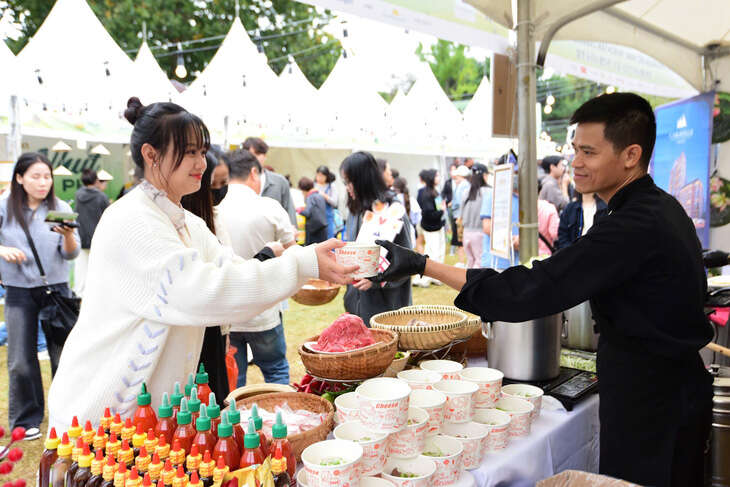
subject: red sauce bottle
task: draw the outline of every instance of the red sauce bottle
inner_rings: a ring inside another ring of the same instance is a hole
[[[251,412],[251,419],[253,419],[254,424],[255,428],[259,435],[260,439],[261,450],[265,458],[270,455],[270,442],[263,432],[262,428],[263,426],[263,420],[259,414],[257,405],[253,404]]]
[[[38,483],[39,487],[49,487],[51,466],[54,464],[58,457],[58,454],[57,450],[60,443],[54,426],[50,431],[49,436],[45,441],[45,449],[41,456],[39,463],[38,478]]]
[[[173,418],[173,407],[168,399],[167,393],[164,393],[162,397],[162,402],[158,410],[159,419],[154,430],[155,437],[159,437],[161,434],[164,435],[167,442],[172,444],[174,433],[177,427],[177,423]]]
[[[278,411],[276,415],[276,421],[272,428],[272,436],[271,451],[276,451],[277,447],[281,447],[282,454],[285,459],[287,472],[291,480],[295,480],[296,466],[296,460],[290,443],[287,438],[288,434],[288,430],[286,424],[283,423],[281,411]]]
[[[215,447],[217,439],[211,431],[211,421],[207,414],[207,408],[201,408],[201,415],[196,421],[196,430],[197,432],[193,440],[193,445],[198,445],[200,451],[208,450],[213,451]]]
[[[157,418],[156,414],[151,406],[151,395],[147,392],[146,383],[143,382],[141,388],[140,393],[137,398],[138,407],[133,416],[133,423],[135,426],[142,425],[142,431],[145,432],[150,428],[155,429],[157,422]]]
[[[222,421],[218,427],[218,440],[213,451],[213,457],[218,458],[222,455],[229,468],[235,469],[237,462],[239,465],[242,454],[233,436],[233,427],[229,422],[227,416],[224,416]]]
[[[172,406],[173,411],[172,418],[175,419],[180,409],[181,401],[184,396],[181,391],[181,387],[179,382],[175,382],[174,387],[173,393],[170,397],[170,401]]]
[[[188,378],[185,386],[184,391],[185,398],[189,400],[191,397],[191,393],[193,388],[195,388],[194,379],[194,374],[190,373],[188,376]]]
[[[271,469],[274,479],[274,487],[289,487],[291,480],[288,470],[287,459],[283,456],[281,443],[278,443],[273,451],[275,451],[274,456],[271,461]]]
[[[216,438],[217,441],[218,437],[218,426],[221,422],[221,408],[217,403],[215,393],[211,392],[209,396],[209,403],[206,409],[207,410],[207,414],[211,421],[211,431]]]
[[[248,431],[244,438],[244,450],[241,457],[239,468],[245,468],[254,465],[261,465],[266,457],[264,456],[260,446],[260,438],[255,429],[253,419],[249,419],[248,427]]]
[[[192,445],[192,442],[196,434],[196,432],[191,423],[191,414],[188,409],[187,400],[183,399],[181,403],[181,408],[177,418],[177,427],[174,434],[172,443],[174,452],[175,446],[175,442],[178,442],[180,447],[186,452],[189,452]]]
[[[197,394],[197,390],[194,386],[191,391],[191,396],[188,402],[188,408],[191,414],[193,425],[196,421],[200,415],[201,407],[202,404]]]
[[[209,397],[212,391],[209,386],[209,376],[205,370],[205,367],[203,363],[200,363],[198,372],[195,378],[195,382],[197,386],[197,390],[198,398],[207,406],[209,403]]]
[[[236,407],[235,399],[231,399],[227,413],[228,419],[233,427],[234,431],[234,438],[236,441],[240,451],[243,452],[244,446],[244,437],[245,433],[241,425],[241,416],[239,412]]]

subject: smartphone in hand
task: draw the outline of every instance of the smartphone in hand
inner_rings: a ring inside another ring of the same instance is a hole
[[[69,212],[49,211],[45,219],[45,223],[57,224],[73,228],[77,228],[78,224],[76,221],[79,213]]]

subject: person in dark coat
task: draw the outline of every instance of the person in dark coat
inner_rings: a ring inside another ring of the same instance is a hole
[[[106,186],[106,181],[100,181],[96,172],[92,169],[84,169],[81,176],[83,186],[76,191],[74,209],[78,214],[77,221],[79,234],[81,241],[81,251],[74,264],[74,291],[77,295],[82,297],[84,291],[86,271],[88,263],[89,252],[94,232],[103,213],[110,203],[107,196],[103,191]]]
[[[704,457],[708,447],[712,412],[712,379],[698,353],[714,336],[703,309],[708,284],[702,258],[702,249],[694,224],[678,201],[658,187],[647,173],[656,135],[656,121],[650,104],[638,95],[625,92],[595,97],[575,111],[570,123],[577,123],[573,144],[576,154],[573,164],[577,191],[597,193],[608,205],[608,210],[582,238],[545,260],[534,262],[531,270],[519,265],[499,273],[490,269],[461,269],[441,264],[390,242],[378,242],[389,250],[390,267],[374,280],[396,280],[419,272],[435,278],[460,291],[454,305],[480,316],[483,321],[521,322],[560,312],[589,299],[600,334],[597,355],[597,370],[600,387],[600,473],[643,485],[664,486],[704,486]]]
[[[312,180],[303,176],[297,185],[304,195],[306,203],[306,207],[300,211],[300,214],[306,218],[305,229],[305,245],[309,245],[313,243],[319,243],[327,240],[327,228],[328,224],[327,217],[327,203],[323,196],[314,188],[314,184]]]
[[[556,249],[564,248],[576,241],[581,236],[585,234],[592,226],[606,211],[607,205],[601,198],[592,193],[585,195],[577,193],[577,199],[571,202],[566,206],[561,215],[558,231],[558,237]]]

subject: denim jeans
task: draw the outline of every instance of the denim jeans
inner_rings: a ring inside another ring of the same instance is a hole
[[[39,427],[44,417],[44,393],[37,353],[39,311],[48,303],[45,287],[29,288],[8,287],[5,302],[5,318],[8,335],[9,416],[10,429],[20,426],[27,428]],[[62,348],[52,340],[47,340],[47,346],[53,375],[56,371]],[[55,289],[70,294],[69,286],[65,283],[51,286]],[[48,324],[42,321],[41,324],[47,337],[49,330]]]
[[[42,331],[40,320],[38,323],[38,339],[37,344],[38,348],[38,352],[42,352],[47,350],[47,346],[44,332]],[[7,327],[4,321],[0,323],[0,346],[7,345]]]
[[[289,375],[289,366],[286,356],[286,345],[283,324],[281,321],[275,328],[260,332],[230,332],[230,343],[238,349],[235,356],[238,368],[237,387],[245,386],[248,362],[246,345],[250,345],[253,355],[253,361],[261,370],[267,383],[289,384],[290,380]]]

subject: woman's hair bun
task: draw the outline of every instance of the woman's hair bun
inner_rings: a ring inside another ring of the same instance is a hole
[[[125,117],[133,126],[142,114],[145,108],[138,97],[131,97],[127,103],[127,108],[124,113]]]

